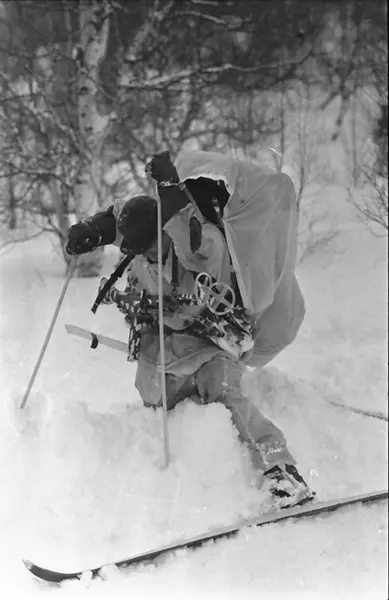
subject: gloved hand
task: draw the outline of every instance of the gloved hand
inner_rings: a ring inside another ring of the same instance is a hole
[[[154,179],[159,185],[166,186],[174,185],[179,183],[179,177],[176,168],[172,162],[168,151],[164,151],[154,155],[151,161],[146,165],[145,170],[146,175]]]
[[[98,246],[100,239],[99,233],[95,227],[86,221],[81,221],[70,227],[68,234],[68,239],[66,247],[66,252],[70,255],[78,255],[91,252]]]
[[[91,252],[99,246],[109,244],[114,242],[116,237],[116,220],[113,214],[113,207],[111,206],[105,211],[96,213],[94,216],[84,219],[72,226],[69,230],[66,251],[69,255],[78,255]]]
[[[145,170],[146,174],[154,179],[158,184],[158,193],[161,201],[162,213],[162,224],[164,225],[178,212],[187,205],[189,201],[187,196],[184,191],[177,186],[179,182],[179,177],[176,169],[170,158],[169,151],[164,151],[153,156],[152,160],[146,165]]]

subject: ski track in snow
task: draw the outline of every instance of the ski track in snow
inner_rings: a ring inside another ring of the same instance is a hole
[[[62,287],[59,261],[54,260],[49,244],[41,240],[22,244],[2,258],[1,339],[1,481],[3,501],[0,524],[3,597],[57,596],[63,597],[157,597],[204,598],[382,598],[386,597],[387,528],[385,503],[344,509],[334,514],[242,532],[235,538],[211,543],[196,551],[180,551],[152,565],[135,567],[121,573],[110,567],[102,574],[105,581],[66,582],[60,588],[44,587],[32,579],[19,561],[27,557],[45,566],[72,570],[114,560],[256,514],[264,497],[255,485],[247,451],[239,442],[226,409],[219,405],[203,406],[187,399],[169,417],[171,464],[162,471],[162,426],[159,413],[143,408],[134,387],[134,368],[122,354],[105,348],[90,350],[87,342],[65,334],[66,321],[126,340],[122,317],[111,307],[101,307],[95,317],[90,311],[98,280],[72,281],[51,342],[24,412],[18,409]],[[387,488],[387,423],[329,405],[328,399],[387,413],[386,398],[385,243],[357,226],[334,240],[333,244],[301,265],[298,272],[307,303],[307,316],[297,341],[264,371],[249,371],[243,381],[244,388],[285,433],[300,468],[322,500]]]

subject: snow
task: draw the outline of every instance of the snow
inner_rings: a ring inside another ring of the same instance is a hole
[[[35,364],[63,284],[63,268],[48,239],[39,238],[4,249],[0,257],[2,291],[0,303],[1,371],[0,442],[1,446],[0,577],[3,598],[59,597],[132,598],[355,598],[384,599],[387,595],[387,503],[351,507],[309,519],[243,530],[237,537],[210,543],[194,551],[183,550],[148,565],[134,567],[122,572],[107,566],[100,580],[90,581],[87,572],[81,581],[46,587],[34,580],[20,562],[23,557],[55,569],[86,569],[102,562],[108,562],[259,513],[263,497],[245,447],[241,445],[224,406],[204,406],[188,399],[169,416],[170,462],[168,469],[162,469],[163,447],[161,413],[143,408],[134,386],[135,367],[121,353],[102,347],[89,350],[88,341],[66,334],[63,324],[72,323],[126,341],[122,317],[113,307],[101,307],[94,317],[90,310],[96,294],[98,279],[71,281],[51,341],[24,411],[18,408]],[[332,186],[329,199],[337,216],[338,234],[299,266],[298,274],[307,304],[307,316],[297,340],[263,371],[248,371],[243,383],[245,389],[284,431],[301,470],[322,500],[387,488],[387,422],[331,405],[332,400],[349,406],[387,414],[386,351],[387,240],[373,236],[357,219],[338,187]],[[108,250],[105,269],[108,274],[116,259],[114,251]]]

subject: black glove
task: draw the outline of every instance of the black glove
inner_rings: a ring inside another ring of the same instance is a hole
[[[95,215],[82,220],[69,229],[66,251],[69,255],[78,255],[91,252],[100,246],[106,245],[114,242],[116,237],[116,220],[113,214],[113,207],[111,206],[105,211],[96,213]]]
[[[153,156],[152,160],[146,165],[145,170],[146,174],[154,179],[158,184],[158,193],[161,201],[162,213],[162,225],[166,224],[174,215],[187,205],[189,201],[184,191],[178,187],[179,177],[176,169],[170,158],[169,151],[164,151]]]
[[[164,225],[177,213],[189,203],[189,200],[186,195],[185,192],[177,187],[170,187],[158,186],[158,193],[161,201],[162,215],[162,225]]]
[[[146,175],[152,178],[160,185],[168,186],[178,184],[179,182],[179,177],[176,169],[170,158],[168,150],[154,155],[151,161],[146,165],[145,169]]]

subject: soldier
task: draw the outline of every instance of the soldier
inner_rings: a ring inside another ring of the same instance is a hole
[[[264,365],[295,337],[304,313],[304,303],[296,288],[297,283],[294,276],[294,261],[285,261],[276,290],[268,293],[268,307],[258,315],[252,314],[252,320],[270,352],[256,343],[254,349],[243,349],[238,355],[213,339],[197,334],[193,324],[204,308],[200,305],[182,305],[164,318],[166,387],[168,410],[173,409],[179,401],[196,393],[204,403],[220,402],[230,411],[232,420],[242,440],[249,448],[254,467],[262,473],[278,506],[285,508],[311,500],[314,496],[295,466],[296,462],[288,449],[284,435],[241,390],[241,378],[247,364]],[[228,201],[230,194],[224,181],[207,177],[186,178],[186,183],[207,218],[199,219],[193,206],[180,183],[178,173],[168,153],[164,152],[154,156],[145,171],[156,181],[162,209],[163,294],[167,296],[175,294],[194,295],[196,276],[205,272],[216,282],[230,286],[234,291],[238,303],[242,304],[242,296],[231,266],[232,262],[225,234],[218,221]],[[155,295],[158,291],[157,266],[157,200],[149,196],[136,196],[116,203],[105,211],[83,220],[70,228],[66,251],[73,256],[93,251],[96,247],[108,244],[116,244],[123,253],[135,256],[128,267],[129,288]],[[161,391],[159,365],[159,333],[155,327],[146,327],[142,331],[136,377],[136,386],[146,407],[161,405]],[[281,323],[285,323],[286,314],[287,320],[281,343],[279,330]],[[277,343],[270,342],[272,326],[276,332]]]

